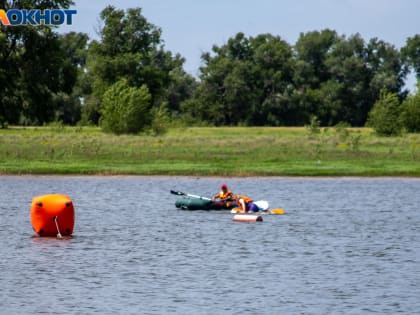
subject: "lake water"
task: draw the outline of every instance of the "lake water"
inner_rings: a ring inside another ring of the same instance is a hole
[[[139,177],[17,177],[0,177],[0,314],[399,314],[420,314],[420,179],[354,179],[246,178]],[[286,215],[264,215],[264,222],[250,223],[233,222],[229,212],[182,211],[174,207],[175,196],[168,193],[172,189],[203,195],[214,194],[223,181],[235,192],[270,201],[272,208],[284,207]],[[76,207],[76,222],[74,238],[67,240],[34,238],[29,218],[31,197],[49,193],[65,193],[71,197]]]

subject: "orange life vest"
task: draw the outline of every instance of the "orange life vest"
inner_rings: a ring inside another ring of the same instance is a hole
[[[241,195],[237,195],[238,199],[237,197],[237,201],[239,201],[239,199],[243,199],[246,204],[247,204],[253,201],[253,200],[245,196]]]
[[[219,198],[222,199],[227,199],[229,197],[233,197],[233,192],[229,190],[227,190],[225,194],[222,189],[219,193]]]

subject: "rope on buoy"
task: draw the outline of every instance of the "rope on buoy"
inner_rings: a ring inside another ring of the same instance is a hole
[[[58,216],[54,216],[54,222],[55,222],[58,234],[57,233],[57,238],[62,238],[62,236],[59,229],[58,222],[57,223],[58,219]]]

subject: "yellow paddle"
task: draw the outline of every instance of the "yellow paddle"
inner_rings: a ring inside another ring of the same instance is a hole
[[[270,213],[273,214],[279,215],[284,214],[285,214],[285,213],[284,209],[280,208],[276,208],[278,209],[274,209],[270,210]]]

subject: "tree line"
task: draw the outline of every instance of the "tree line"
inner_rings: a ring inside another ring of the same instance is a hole
[[[358,34],[344,36],[331,29],[301,33],[294,46],[274,34],[261,34],[254,37],[238,33],[221,46],[214,45],[211,50],[202,54],[198,79],[183,70],[184,58],[165,49],[161,29],[147,20],[140,8],[121,10],[109,5],[100,13],[99,39],[90,39],[87,34],[74,32],[59,34],[54,28],[47,26],[30,27],[20,26],[12,27],[0,26],[0,125],[41,125],[55,120],[67,124],[94,124],[114,133],[136,133],[149,128],[161,133],[170,121],[181,121],[187,124],[262,126],[299,126],[307,124],[315,117],[323,127],[344,123],[353,126],[370,125],[374,127],[386,124],[390,128],[382,134],[393,134],[404,128],[410,131],[420,131],[420,94],[411,95],[404,88],[404,82],[411,69],[420,80],[420,34],[408,38],[405,46],[400,49],[376,37],[366,41]],[[22,0],[8,1],[0,0],[0,8],[67,8],[74,3],[69,0],[28,1]]]

